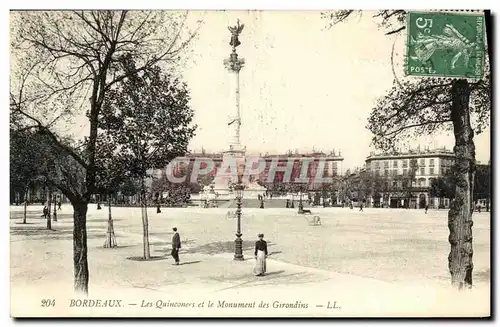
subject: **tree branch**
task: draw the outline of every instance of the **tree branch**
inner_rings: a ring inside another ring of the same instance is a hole
[[[403,126],[395,130],[388,133],[384,133],[383,135],[377,135],[383,137],[387,137],[393,135],[398,134],[405,130],[409,129],[423,126],[428,125],[444,124],[452,121],[451,119],[445,119],[443,120],[427,121],[420,123],[419,123]]]
[[[82,158],[77,154],[68,146],[59,141],[55,134],[53,133],[44,125],[37,119],[25,112],[19,109],[17,109],[17,111],[29,119],[33,121],[37,124],[37,126],[41,133],[45,134],[51,138],[55,145],[75,159],[81,166],[88,169],[88,165],[83,158]]]
[[[386,35],[390,35],[395,34],[405,29],[406,28],[404,25],[398,28],[398,29],[387,32]]]

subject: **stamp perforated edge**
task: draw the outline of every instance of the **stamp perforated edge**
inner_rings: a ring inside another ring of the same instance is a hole
[[[448,76],[424,75],[417,74],[409,75],[407,70],[408,66],[408,47],[410,34],[409,33],[410,24],[409,23],[409,16],[411,12],[412,14],[419,13],[437,13],[452,14],[461,15],[459,14],[470,15],[485,16],[485,9],[435,9],[423,10],[407,10],[406,27],[407,36],[405,41],[404,64],[404,73],[406,78],[411,78],[415,79],[424,78],[431,78],[443,80],[448,81],[459,79],[465,79],[472,82],[476,82],[480,80],[485,77],[485,71],[486,61],[483,57],[483,71],[481,77]],[[487,49],[486,32],[483,37],[484,54],[486,53]],[[482,22],[485,24],[485,21]]]

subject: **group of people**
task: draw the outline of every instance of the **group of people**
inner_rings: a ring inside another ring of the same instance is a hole
[[[254,276],[263,276],[266,272],[266,259],[268,255],[267,243],[264,239],[264,234],[258,234],[258,239],[255,244],[254,259],[255,257],[256,263],[254,269]],[[171,255],[174,260],[173,265],[180,266],[180,261],[179,252],[181,248],[181,242],[180,235],[176,227],[173,227],[173,230]]]

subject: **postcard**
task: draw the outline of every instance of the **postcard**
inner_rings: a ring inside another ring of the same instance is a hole
[[[279,317],[283,318],[342,317],[491,317],[491,175],[490,152],[491,73],[491,17],[488,10],[468,10],[198,11],[136,10],[60,11],[10,11],[10,255],[11,317]]]

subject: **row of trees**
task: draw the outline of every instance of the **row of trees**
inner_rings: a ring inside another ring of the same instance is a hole
[[[416,159],[412,159],[409,163],[408,173],[403,175],[389,176],[381,175],[368,169],[352,174],[348,171],[343,179],[342,198],[347,201],[355,199],[360,200],[365,200],[371,197],[378,199],[389,193],[397,193],[409,202],[413,196],[416,189],[415,180],[416,182],[416,173],[418,169],[418,164]]]
[[[87,257],[87,231],[86,224],[88,203],[95,194],[113,194],[125,183],[132,181],[140,183],[143,207],[144,258],[150,258],[149,251],[145,180],[151,167],[164,167],[172,158],[184,154],[196,127],[192,125],[193,112],[189,107],[189,93],[185,85],[172,73],[189,49],[189,45],[196,35],[199,24],[193,29],[189,28],[187,13],[156,11],[69,11],[33,12],[26,11],[11,13],[11,55],[12,59],[10,92],[11,134],[28,132],[43,140],[36,139],[26,147],[19,143],[26,155],[21,159],[34,165],[11,163],[11,169],[23,168],[32,172],[18,171],[15,178],[25,184],[41,177],[46,184],[58,190],[68,198],[74,209],[73,246],[74,290],[88,294],[89,275]],[[70,133],[63,133],[67,124],[71,125],[75,120],[84,121],[83,125],[88,129],[85,137],[80,139]],[[31,169],[42,163],[36,170]]]
[[[476,165],[476,172],[474,178],[474,192],[473,197],[474,203],[481,199],[485,199],[489,203],[491,196],[491,169],[489,164],[487,165]],[[451,170],[440,176],[432,181],[430,187],[430,195],[434,197],[453,199],[455,197],[456,179],[454,174]]]

